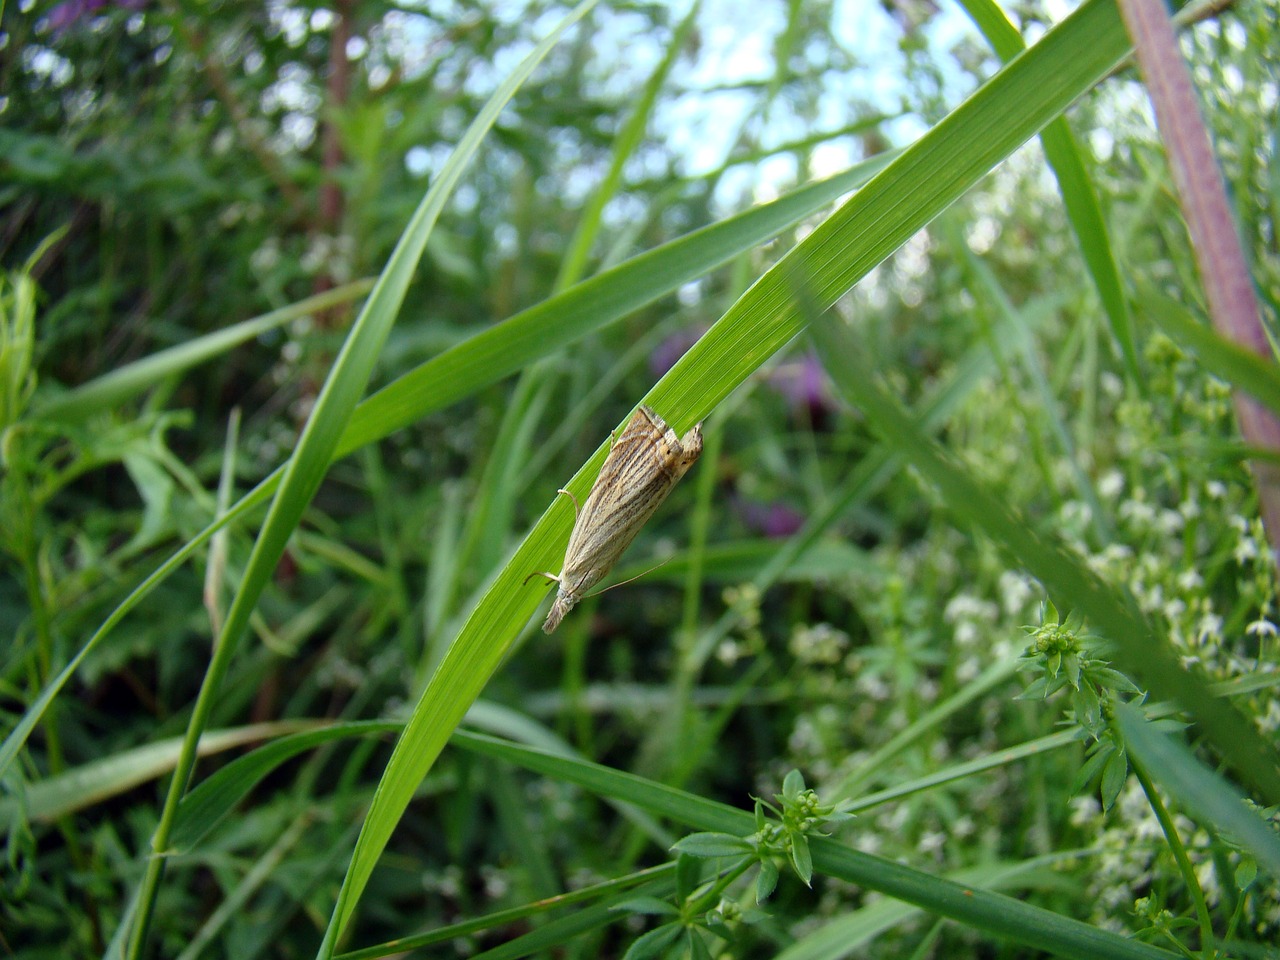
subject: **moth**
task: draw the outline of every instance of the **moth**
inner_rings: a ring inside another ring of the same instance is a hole
[[[703,451],[701,422],[680,437],[649,407],[642,405],[635,411],[622,432],[614,441],[585,503],[578,510],[560,574],[540,571],[532,574],[557,582],[560,587],[542,629],[548,635],[558,627],[564,617],[610,569]],[[557,492],[573,497],[569,491],[562,489]]]

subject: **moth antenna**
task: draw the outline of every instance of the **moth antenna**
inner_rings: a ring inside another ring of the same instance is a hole
[[[644,577],[668,563],[671,559],[670,557],[637,575],[598,591],[581,598],[586,599],[598,596],[606,592]]]
[[[580,505],[577,499],[572,492],[564,488],[559,488],[556,494],[563,494],[568,496],[574,504],[575,510],[575,522],[580,509]]]
[[[522,582],[522,586],[527,585],[529,580],[536,576],[544,577],[555,582],[560,582],[560,578],[558,575],[542,571],[533,571]]]

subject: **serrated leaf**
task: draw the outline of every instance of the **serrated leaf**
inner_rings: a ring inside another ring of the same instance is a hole
[[[1110,743],[1096,745],[1100,748],[1093,751],[1082,766],[1073,780],[1071,788],[1072,793],[1078,793],[1085,789],[1097,776],[1115,749]]]
[[[1081,664],[1078,656],[1074,654],[1068,654],[1064,659],[1064,663],[1066,678],[1073,688],[1079,689],[1080,685],[1081,671]]]
[[[761,903],[769,897],[775,891],[779,877],[779,870],[775,862],[770,859],[761,862],[759,871],[757,875],[755,899],[757,903]]]
[[[721,833],[694,833],[683,838],[670,848],[683,855],[707,859],[721,857],[737,857],[752,854],[754,850],[750,843],[743,838]]]
[[[1078,722],[1087,727],[1091,727],[1099,722],[1101,715],[1101,704],[1096,694],[1090,686],[1086,685],[1077,689],[1072,697],[1072,701]]]
[[[1104,809],[1109,810],[1114,804],[1128,777],[1128,768],[1127,757],[1123,751],[1115,750],[1104,767],[1101,785],[1101,793]]]
[[[1041,676],[1029,684],[1024,691],[1014,697],[1015,700],[1047,699],[1048,695],[1048,681],[1045,677]]]
[[[1095,680],[1108,688],[1120,692],[1138,695],[1142,692],[1128,676],[1110,667],[1099,667],[1093,673]]]
[[[683,927],[678,924],[666,924],[644,934],[634,942],[624,955],[623,960],[648,960],[648,958],[661,956],[666,948],[675,942],[683,931]]]
[[[808,840],[803,834],[793,833],[791,847],[789,853],[791,862],[799,878],[808,886],[812,886],[813,864]]]

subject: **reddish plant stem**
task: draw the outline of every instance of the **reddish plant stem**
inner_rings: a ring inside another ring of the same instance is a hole
[[[1174,27],[1163,0],[1119,0],[1120,11],[1135,45],[1136,56],[1147,85],[1188,229],[1215,329],[1225,337],[1268,359],[1273,359],[1240,238],[1228,204],[1223,181],[1200,111],[1191,76],[1178,48]],[[1266,452],[1280,452],[1280,421],[1258,401],[1237,389],[1232,394],[1242,437],[1248,445]],[[1280,531],[1280,466],[1258,457],[1250,462],[1258,493],[1260,512],[1274,556]]]

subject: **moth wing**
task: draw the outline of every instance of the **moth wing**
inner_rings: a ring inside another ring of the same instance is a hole
[[[640,406],[615,442],[577,519],[566,552],[563,576],[579,590],[586,591],[608,572],[701,452],[702,440],[699,427],[693,427],[682,440],[648,406]]]

